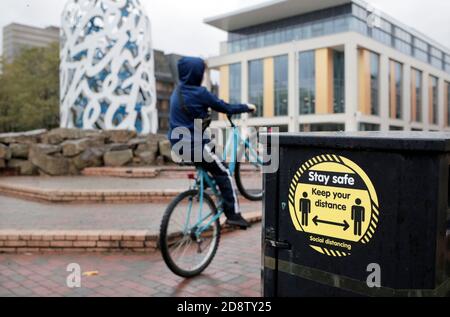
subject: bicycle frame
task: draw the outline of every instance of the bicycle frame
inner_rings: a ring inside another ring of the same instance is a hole
[[[194,186],[191,188],[199,191],[199,198],[200,208],[197,222],[193,228],[198,228],[195,232],[196,237],[199,238],[201,234],[210,228],[212,224],[220,218],[224,212],[223,207],[223,199],[220,193],[217,189],[216,183],[209,175],[206,171],[201,168],[197,168],[197,175]],[[263,164],[260,159],[256,151],[252,148],[249,140],[243,138],[237,126],[233,122],[229,116],[228,118],[232,128],[232,132],[227,141],[224,152],[224,162],[230,153],[231,160],[228,165],[229,170],[231,175],[234,175],[237,162],[238,164],[238,149],[240,145],[242,145],[250,150],[250,153],[245,153],[246,160],[250,160],[250,155],[256,156],[257,164]],[[219,203],[217,207],[217,213],[213,218],[209,220],[207,224],[202,226],[200,225],[211,215],[209,214],[203,218],[203,206],[205,191],[205,183],[212,191]],[[188,211],[188,216],[186,222],[184,234],[187,234],[189,229],[189,221],[192,211],[192,201]]]
[[[213,223],[217,221],[221,217],[224,212],[223,207],[223,199],[219,191],[217,190],[216,183],[208,174],[206,171],[201,168],[197,168],[197,177],[193,189],[197,189],[199,192],[199,198],[200,208],[198,216],[198,220],[193,228],[197,228],[195,234],[197,238],[205,231],[209,229]],[[209,218],[211,214],[209,214],[203,217],[203,207],[205,192],[205,182],[212,191],[217,198],[220,204],[217,207],[217,214],[211,219],[210,219],[206,225],[201,225],[205,220]],[[186,232],[188,230],[189,222],[192,210],[192,203],[189,207],[187,221],[185,228]]]
[[[252,155],[252,157],[256,158],[256,163],[263,166],[263,162],[260,159],[256,151],[252,147],[248,138],[243,138],[240,132],[238,127],[234,124],[230,117],[228,117],[230,123],[232,127],[232,132],[227,141],[225,147],[223,160],[226,161],[230,153],[231,159],[229,163],[229,170],[232,176],[234,175],[237,163],[240,158],[238,158],[238,150],[240,145],[244,146],[245,148],[249,149],[250,153],[244,152],[246,160],[250,161]]]

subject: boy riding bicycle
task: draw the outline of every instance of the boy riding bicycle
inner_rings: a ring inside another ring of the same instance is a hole
[[[211,141],[204,137],[200,142],[194,139],[195,134],[203,135],[203,127],[196,125],[194,121],[197,119],[206,120],[209,116],[209,108],[221,113],[231,115],[257,111],[255,105],[237,104],[229,104],[219,99],[208,91],[207,89],[201,86],[205,72],[206,64],[201,58],[185,57],[178,62],[179,81],[179,85],[172,95],[170,102],[170,122],[169,139],[173,147],[180,142],[191,148],[191,155],[182,155],[183,160],[192,162],[198,167],[202,168],[213,176],[220,190],[223,197],[223,205],[228,224],[245,229],[251,225],[240,214],[238,199],[231,175],[226,164],[214,153],[209,145]],[[174,131],[180,128],[184,128],[189,130],[191,136],[182,135],[181,139]],[[202,159],[196,162],[192,153],[202,153]]]

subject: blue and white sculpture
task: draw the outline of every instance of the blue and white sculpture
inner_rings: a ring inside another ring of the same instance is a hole
[[[156,106],[156,93],[150,21],[139,0],[69,0],[62,14],[60,79],[61,97],[61,126],[67,128],[114,130],[123,129],[136,131],[142,134],[156,133],[158,126],[158,118]]]

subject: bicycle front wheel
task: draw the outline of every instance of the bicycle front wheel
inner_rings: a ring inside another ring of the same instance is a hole
[[[209,195],[204,194],[202,203],[198,190],[192,190],[181,194],[169,205],[163,217],[160,230],[160,238],[159,243],[162,255],[165,262],[171,271],[175,274],[182,277],[189,278],[194,277],[202,273],[209,265],[212,261],[217,251],[220,240],[220,222],[217,216],[217,209],[213,201]]]

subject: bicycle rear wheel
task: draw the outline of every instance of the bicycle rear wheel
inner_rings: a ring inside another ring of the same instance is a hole
[[[209,195],[204,193],[203,204],[200,204],[199,194],[199,190],[191,190],[179,195],[168,207],[163,217],[160,230],[160,239],[159,243],[164,261],[172,272],[177,275],[182,277],[189,278],[199,275],[207,268],[212,261],[217,251],[220,240],[220,223],[219,219],[213,221],[217,213],[217,209],[213,201]],[[208,227],[198,235],[196,234],[197,230],[206,227]]]
[[[236,168],[236,173],[235,177],[236,181],[236,185],[238,188],[240,193],[247,199],[251,201],[261,201],[263,197],[262,180],[262,174],[261,167],[254,165],[248,164],[242,165],[241,163],[237,163]]]
[[[238,159],[243,161],[236,164],[235,174],[236,184],[241,194],[250,201],[261,201],[263,197],[263,166],[262,149],[258,148],[252,149],[244,147],[238,155]]]

